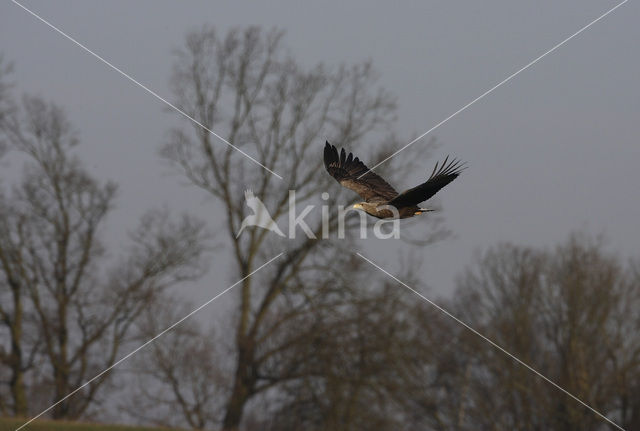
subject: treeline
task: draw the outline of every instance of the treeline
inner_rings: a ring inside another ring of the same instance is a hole
[[[282,32],[250,28],[219,35],[210,27],[190,32],[172,71],[173,104],[251,155],[268,169],[283,174],[283,181],[254,165],[203,129],[186,121],[170,131],[159,153],[188,182],[216,202],[224,215],[214,228],[223,245],[215,252],[231,264],[225,273],[242,282],[228,294],[234,296],[233,311],[211,331],[190,319],[136,354],[126,368],[112,370],[52,409],[54,418],[86,417],[111,395],[110,417],[139,423],[223,430],[363,430],[429,429],[448,430],[597,430],[609,427],[602,418],[370,266],[352,253],[358,240],[281,239],[258,228],[236,235],[245,216],[244,189],[251,186],[277,221],[287,215],[289,189],[296,189],[297,205],[302,208],[329,189],[333,192],[326,205],[350,199],[321,169],[320,149],[325,137],[381,159],[400,145],[394,133],[395,99],[379,85],[372,64],[303,67],[285,50]],[[73,154],[77,139],[66,116],[58,106],[30,96],[14,102],[4,79],[1,102],[3,161],[27,160],[19,181],[4,185],[0,198],[0,379],[0,412],[24,417],[52,404],[125,355],[124,346],[141,344],[192,310],[170,288],[201,276],[210,263],[205,258],[209,238],[203,223],[190,216],[174,217],[154,209],[142,218],[127,250],[109,249],[103,240],[103,224],[117,197],[116,185],[95,180]],[[580,399],[627,429],[640,429],[640,265],[624,261],[587,234],[575,234],[552,250],[503,243],[483,252],[460,275],[454,296],[438,301],[453,314]],[[424,219],[422,245],[447,237],[438,217]],[[405,261],[406,270],[396,276],[417,290],[423,286],[413,271],[417,262]],[[282,251],[287,253],[251,277],[252,271]],[[322,221],[309,217],[310,229],[321,237]],[[356,217],[348,219],[347,232],[359,228]],[[409,165],[414,161],[398,156],[392,163]]]

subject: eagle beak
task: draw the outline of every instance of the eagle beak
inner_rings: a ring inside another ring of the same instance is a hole
[[[358,203],[352,205],[353,209],[362,209],[362,205]]]

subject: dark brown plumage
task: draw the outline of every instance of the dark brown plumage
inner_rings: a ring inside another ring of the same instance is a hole
[[[336,147],[326,142],[324,150],[324,162],[326,170],[343,186],[352,190],[359,194],[366,201],[355,204],[354,208],[360,209],[377,218],[393,218],[399,214],[399,218],[407,218],[433,210],[418,207],[419,203],[429,199],[458,176],[465,167],[463,163],[455,159],[449,160],[448,155],[439,167],[437,162],[431,175],[426,182],[403,192],[399,193],[381,177],[367,168],[365,164],[351,153],[347,154],[343,148],[339,154]],[[398,210],[396,215],[388,206],[393,206]]]

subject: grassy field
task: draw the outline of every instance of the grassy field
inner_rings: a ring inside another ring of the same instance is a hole
[[[112,425],[72,422],[58,421],[34,421],[20,431],[110,431],[169,431],[169,428],[157,428],[135,427]],[[4,418],[0,418],[0,431],[13,431],[27,421],[22,419]]]

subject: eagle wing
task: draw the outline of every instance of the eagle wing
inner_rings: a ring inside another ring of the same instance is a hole
[[[392,199],[398,195],[398,192],[381,177],[367,168],[364,163],[350,153],[347,155],[343,148],[339,154],[336,147],[326,142],[324,150],[324,161],[325,167],[329,174],[339,182],[343,186],[354,191],[367,201],[378,200],[387,200]]]
[[[416,205],[434,196],[438,191],[458,177],[461,171],[465,169],[465,164],[453,158],[448,164],[448,155],[439,167],[437,162],[433,171],[427,181],[411,189],[405,191],[393,198],[388,203],[397,208]]]

